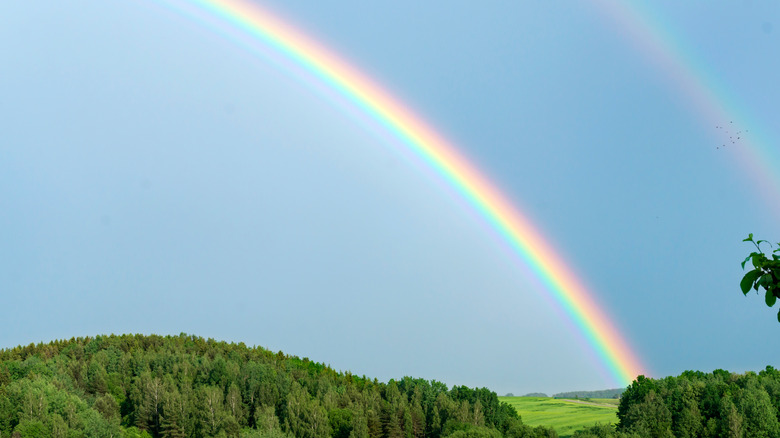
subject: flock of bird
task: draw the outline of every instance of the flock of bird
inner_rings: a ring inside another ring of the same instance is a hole
[[[737,131],[736,133],[732,134],[730,130],[723,126],[714,126],[718,129],[723,129],[727,131],[723,132],[729,136],[729,140],[732,144],[736,144],[737,141],[741,139],[741,134],[742,136],[743,131]],[[726,147],[728,140],[721,145],[722,146],[717,146],[716,149],[720,149],[722,147]],[[730,121],[729,124],[733,124],[733,121]],[[745,133],[749,132],[748,130],[744,130]]]

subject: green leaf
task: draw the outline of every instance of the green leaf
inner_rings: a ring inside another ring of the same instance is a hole
[[[746,262],[751,259],[752,255],[752,254],[747,257],[746,258],[741,264],[743,270],[744,270]]]
[[[778,320],[780,323],[780,310],[778,313]]]
[[[762,274],[760,270],[754,269],[745,274],[743,278],[740,283],[740,286],[744,295],[747,295],[754,283]]]
[[[749,233],[749,234],[748,238],[744,239],[743,242],[753,242],[753,233]]]
[[[777,299],[771,290],[767,290],[766,293],[765,297],[765,301],[768,307],[772,307],[775,303]]]
[[[771,274],[763,274],[759,279],[757,283],[757,285],[762,287],[766,289],[768,289],[772,286],[773,282]]]

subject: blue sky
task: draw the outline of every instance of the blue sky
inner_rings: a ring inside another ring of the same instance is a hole
[[[407,375],[516,393],[614,387],[610,376],[529,269],[508,253],[500,240],[458,196],[387,136],[352,116],[280,66],[246,51],[155,0],[132,2],[6,2],[0,5],[0,247],[1,347],[102,333],[190,333],[284,351],[385,380]],[[753,146],[748,142],[719,148],[724,137],[709,120],[703,119],[678,82],[637,47],[595,3],[541,2],[290,1],[261,3],[347,59],[419,113],[476,163],[540,229],[585,281],[655,378],[691,369],[746,371],[777,365],[777,319],[758,296],[739,293],[740,262],[752,248],[741,241],[750,231],[763,239],[780,240],[776,201],[761,194],[761,183],[737,163]],[[779,6],[771,2],[670,2],[636,3],[643,13],[723,99],[743,128],[762,133],[763,148],[777,149]]]

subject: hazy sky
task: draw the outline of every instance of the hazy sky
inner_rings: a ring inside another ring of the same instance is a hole
[[[0,295],[3,305],[0,347],[78,336],[113,333],[188,333],[279,350],[384,380],[407,375],[519,394],[614,387],[614,381],[532,272],[509,253],[501,240],[463,200],[384,132],[362,121],[278,64],[247,51],[156,0],[0,1]],[[761,296],[740,294],[741,262],[752,248],[741,240],[751,232],[764,239],[780,241],[777,180],[751,174],[740,159],[763,147],[769,168],[779,169],[780,4],[773,1],[633,1],[644,21],[690,70],[670,68],[630,36],[607,2],[340,1],[286,0],[261,3],[350,61],[429,121],[493,180],[581,276],[654,378],[689,370],[759,370],[778,363],[780,324]],[[692,96],[678,73],[687,70],[728,110],[729,133],[750,130],[732,145]]]

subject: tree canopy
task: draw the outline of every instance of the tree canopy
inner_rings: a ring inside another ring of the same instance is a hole
[[[0,350],[0,438],[13,437],[245,437],[365,438],[370,437],[521,437],[554,436],[554,431],[543,427],[533,428],[523,424],[515,410],[486,388],[448,387],[440,382],[408,377],[383,383],[347,372],[338,372],[324,364],[255,347],[182,334],[178,336],[134,335],[85,337]]]
[[[780,437],[780,371],[768,367],[759,373],[751,372],[737,374],[722,370],[716,370],[711,373],[696,371],[687,371],[676,377],[653,379],[640,376],[628,387],[622,395],[618,409],[619,422],[616,426],[600,425],[575,433],[574,438],[612,437]]]

